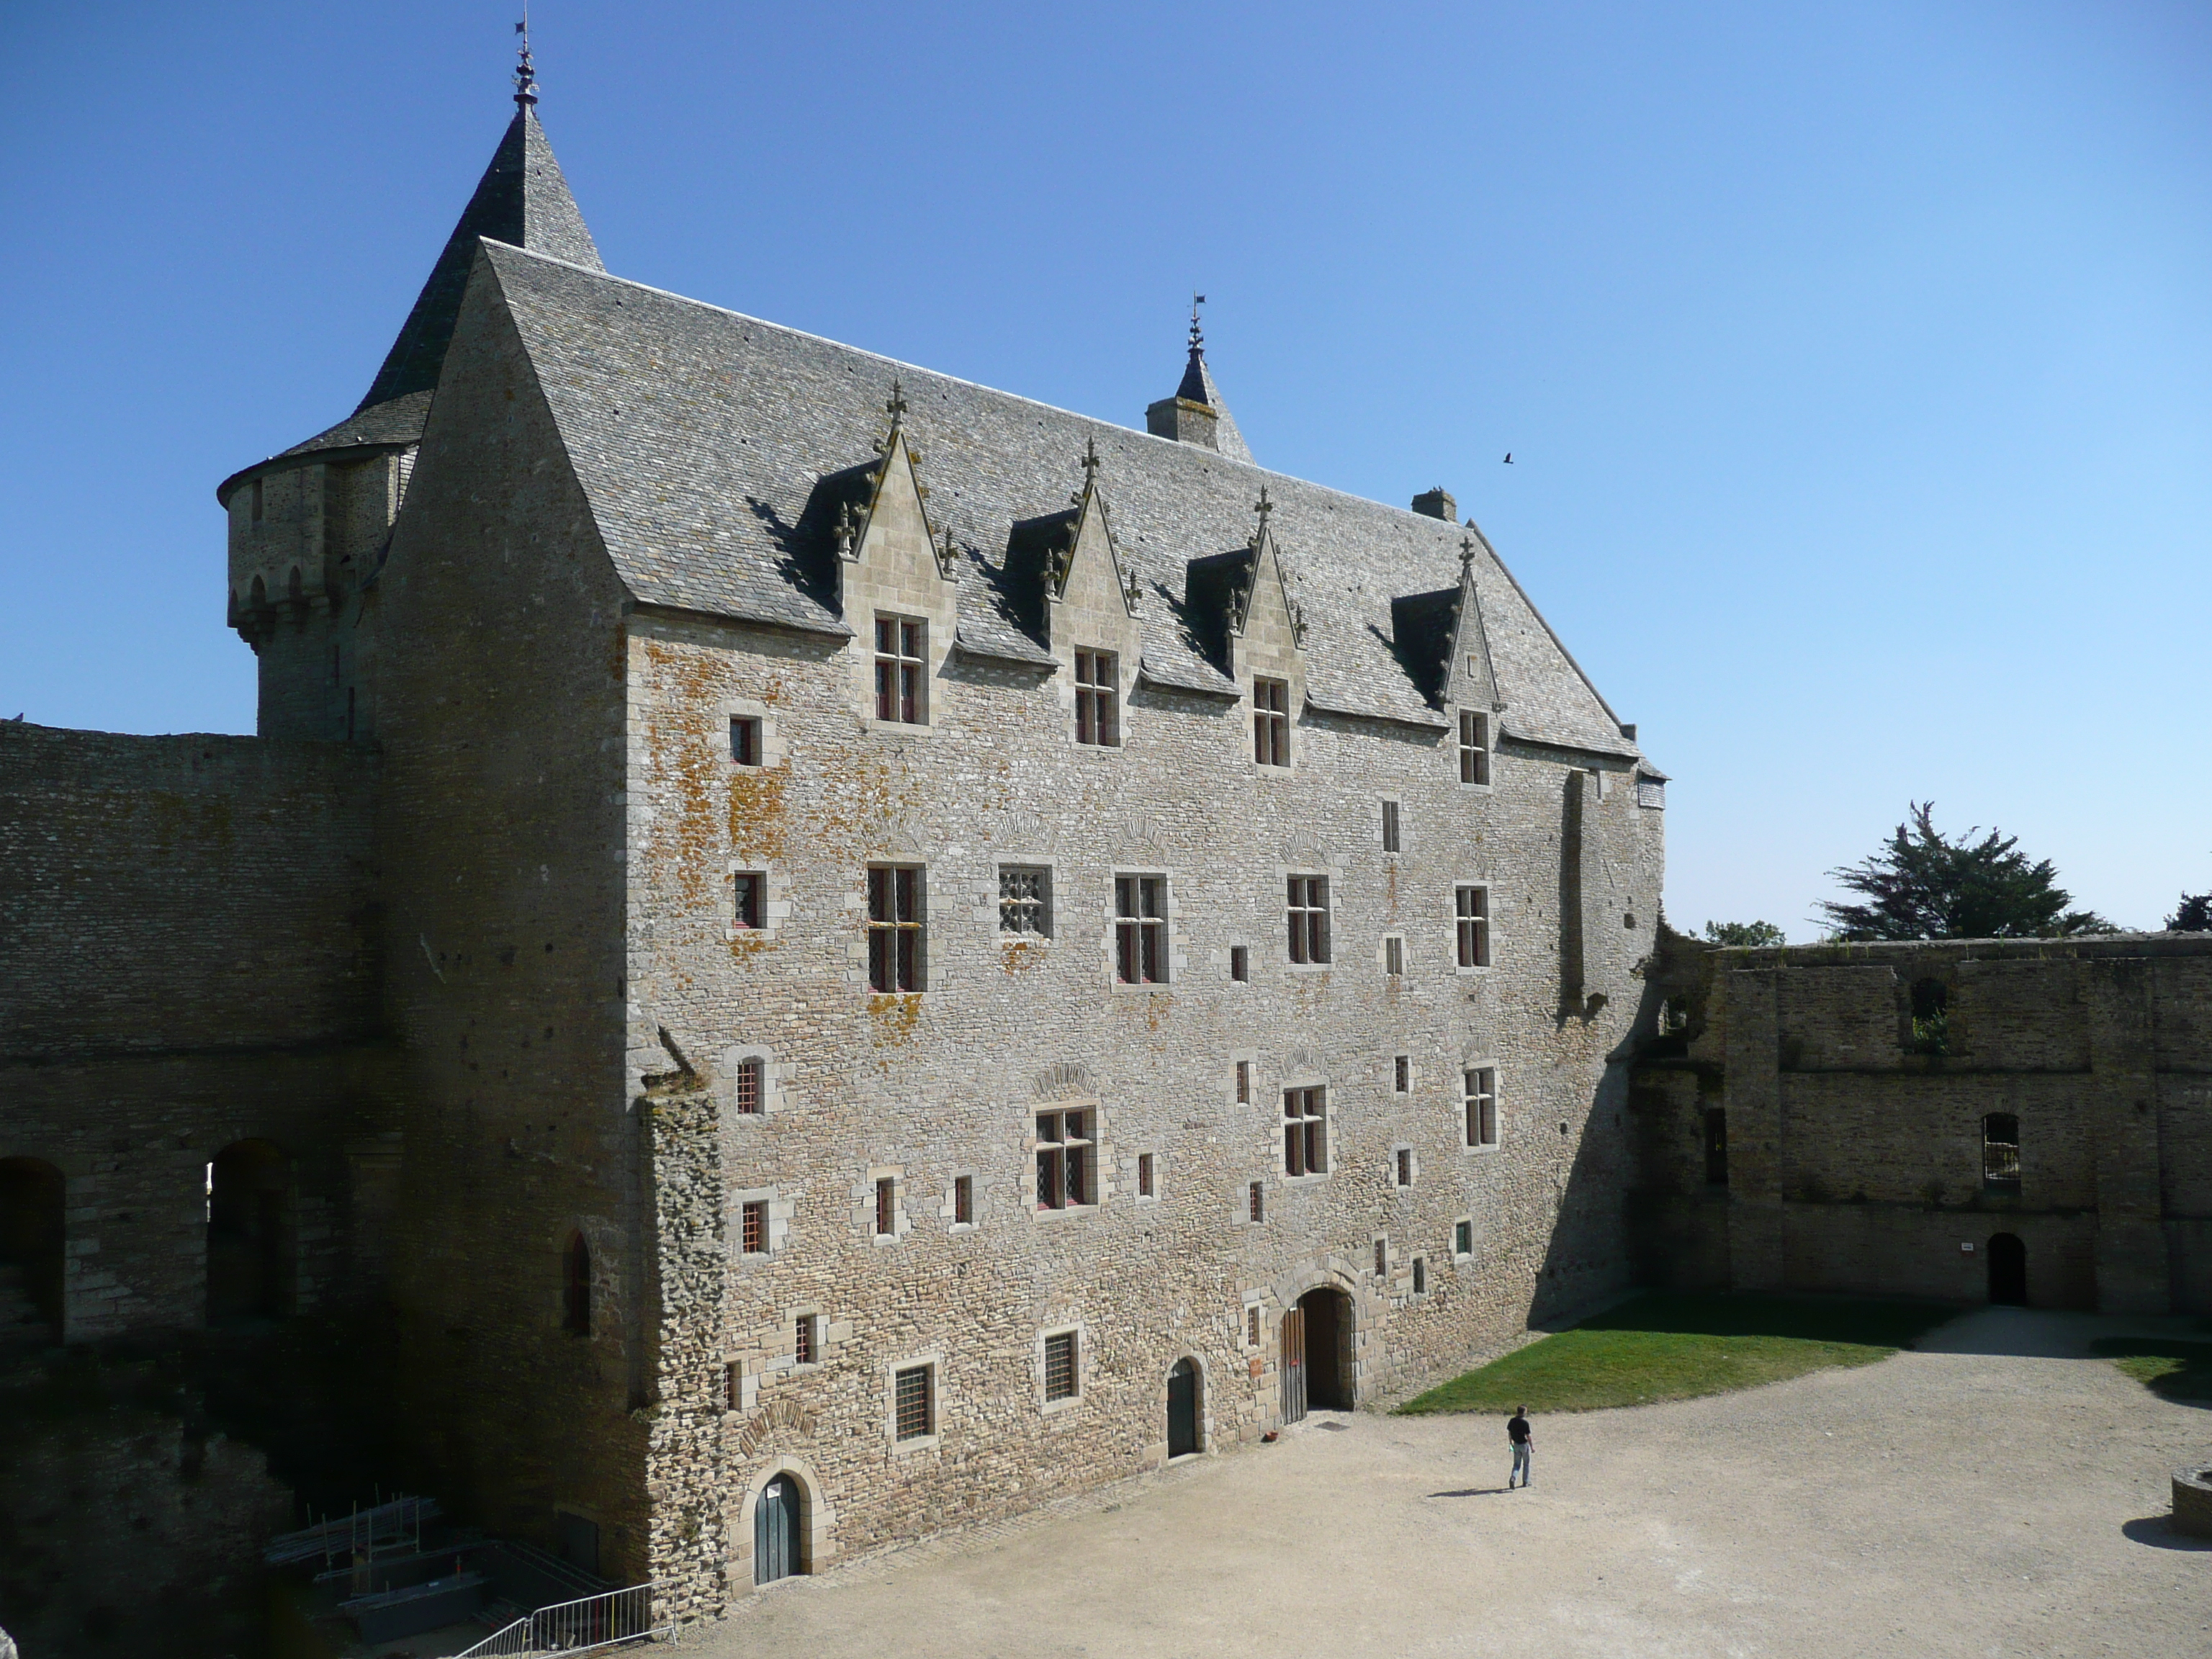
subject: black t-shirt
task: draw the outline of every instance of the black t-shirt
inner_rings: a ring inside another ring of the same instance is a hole
[[[1524,1417],[1517,1415],[1510,1419],[1507,1426],[1510,1442],[1517,1444],[1528,1441],[1531,1435],[1531,1423]]]

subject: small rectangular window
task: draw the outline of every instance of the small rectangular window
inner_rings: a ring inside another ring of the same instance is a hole
[[[755,930],[762,927],[764,877],[757,872],[739,872],[732,875],[733,911],[733,925],[739,930]]]
[[[1426,1291],[1426,1267],[1425,1256],[1416,1255],[1411,1262],[1412,1292],[1417,1296],[1425,1295]]]
[[[1455,1224],[1454,1253],[1460,1256],[1471,1256],[1473,1238],[1472,1224],[1470,1220],[1461,1220]]]
[[[1148,1198],[1155,1196],[1155,1174],[1154,1154],[1142,1152],[1138,1158],[1138,1196]]]
[[[1048,1402],[1076,1398],[1078,1391],[1077,1335],[1073,1331],[1048,1334],[1044,1342],[1045,1397]]]
[[[251,483],[251,522],[258,526],[264,521],[265,505],[264,485],[263,478],[256,477]]]
[[[896,1370],[894,1379],[896,1437],[902,1441],[926,1437],[932,1431],[933,1410],[931,1367],[919,1366]]]
[[[1116,972],[1121,982],[1135,984],[1164,983],[1168,978],[1165,902],[1166,878],[1159,876],[1123,876],[1115,878]]]
[[[1046,866],[999,866],[1000,931],[1006,933],[1042,938],[1051,936],[1051,871]]]
[[[1459,775],[1461,783],[1486,785],[1490,781],[1490,755],[1487,715],[1462,709],[1458,720]]]
[[[1394,1058],[1394,1091],[1401,1094],[1410,1093],[1410,1056],[1401,1054]]]
[[[725,1364],[723,1408],[729,1411],[741,1410],[743,1402],[743,1362],[732,1360]]]
[[[2021,1136],[2018,1115],[2011,1113],[1991,1113],[1983,1118],[1984,1187],[1994,1194],[2007,1195],[2019,1193],[2021,1180]]]
[[[1287,767],[1291,764],[1288,731],[1288,685],[1285,680],[1260,677],[1254,679],[1254,724],[1255,763],[1265,766]]]
[[[755,1200],[744,1203],[742,1212],[742,1251],[747,1255],[766,1254],[768,1245],[768,1206],[765,1201]]]
[[[1257,1348],[1261,1341],[1261,1314],[1259,1306],[1254,1305],[1247,1309],[1247,1345]]]
[[[1328,1169],[1326,1113],[1326,1089],[1320,1087],[1286,1089],[1283,1094],[1285,1172],[1292,1177],[1324,1174]]]
[[[1328,878],[1318,876],[1292,876],[1288,878],[1287,916],[1290,962],[1299,964],[1326,964],[1330,961]]]
[[[1248,946],[1234,945],[1230,950],[1230,976],[1232,981],[1245,982],[1249,979]]]
[[[925,624],[919,621],[879,616],[876,620],[876,717],[879,721],[920,724],[927,721]]]
[[[1464,884],[1455,887],[1456,958],[1459,968],[1487,967],[1490,963],[1490,946],[1487,888],[1480,885]]]
[[[1092,1188],[1094,1146],[1091,1137],[1091,1114],[1085,1109],[1039,1114],[1036,1118],[1036,1198],[1039,1209],[1058,1209],[1090,1205],[1097,1200]]]
[[[875,1230],[878,1237],[895,1237],[896,1229],[896,1182],[893,1177],[882,1177],[875,1182]]]
[[[1413,1187],[1413,1152],[1408,1148],[1398,1148],[1395,1153],[1395,1183],[1401,1188]]]
[[[924,900],[922,869],[914,866],[872,866],[868,871],[868,908],[869,981],[872,990],[884,994],[921,991],[924,982]]]
[[[761,720],[756,717],[732,716],[729,722],[731,756],[732,762],[742,766],[756,766],[760,763],[761,748]]]
[[[1264,1206],[1263,1182],[1255,1181],[1249,1185],[1249,1215],[1250,1221],[1256,1224],[1264,1221]]]
[[[1386,799],[1382,803],[1382,848],[1386,853],[1395,854],[1401,851],[1400,816],[1400,802]]]
[[[1236,1099],[1239,1104],[1249,1104],[1251,1100],[1251,1061],[1239,1060],[1235,1063]]]
[[[1378,1237],[1374,1243],[1374,1272],[1377,1278],[1386,1277],[1388,1273],[1388,1248],[1386,1240]]]
[[[1385,967],[1386,975],[1402,976],[1404,973],[1404,941],[1401,936],[1386,936],[1384,942]]]
[[[816,1318],[812,1316],[802,1315],[796,1317],[794,1323],[794,1363],[803,1365],[815,1364],[817,1358]]]
[[[1497,1109],[1494,1068],[1480,1067],[1468,1069],[1463,1075],[1466,1145],[1472,1147],[1495,1146],[1498,1139]]]
[[[1118,692],[1117,657],[1112,653],[1079,649],[1075,653],[1076,710],[1076,738],[1079,744],[1106,746],[1118,745]]]
[[[956,1224],[972,1224],[974,1221],[973,1177],[963,1175],[956,1177],[954,1183],[954,1221]]]
[[[736,1112],[740,1115],[760,1115],[763,1109],[763,1062],[756,1057],[740,1061],[736,1068],[734,1082],[734,1103]]]
[[[1703,1135],[1706,1184],[1723,1188],[1729,1184],[1728,1151],[1725,1108],[1709,1108],[1704,1112]]]

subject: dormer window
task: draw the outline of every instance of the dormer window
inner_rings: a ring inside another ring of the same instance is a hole
[[[1282,679],[1257,677],[1254,682],[1254,731],[1255,763],[1262,766],[1287,767],[1291,764],[1288,714],[1288,684]]]
[[[1109,652],[1079,649],[1075,652],[1076,715],[1076,739],[1079,744],[1103,746],[1118,746],[1118,658]]]
[[[922,621],[879,615],[876,620],[876,719],[883,722],[926,724],[926,625]]]

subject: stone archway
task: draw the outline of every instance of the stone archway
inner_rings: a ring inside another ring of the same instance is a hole
[[[835,1553],[834,1528],[836,1517],[823,1498],[822,1483],[806,1460],[787,1455],[770,1456],[749,1481],[731,1534],[733,1584],[760,1587],[782,1577],[809,1575],[820,1571]],[[788,1402],[779,1401],[747,1425],[732,1450],[741,1459],[757,1448],[762,1430],[796,1426],[801,1416]]]
[[[1187,1354],[1178,1358],[1170,1369],[1166,1384],[1167,1455],[1170,1458],[1194,1455],[1205,1450],[1205,1382],[1202,1366],[1195,1358]]]

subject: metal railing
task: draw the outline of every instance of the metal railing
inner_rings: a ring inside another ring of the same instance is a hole
[[[455,1659],[526,1659],[528,1656],[577,1654],[621,1644],[674,1636],[674,1616],[656,1623],[653,1613],[657,1583],[624,1588],[538,1609],[468,1649]]]

